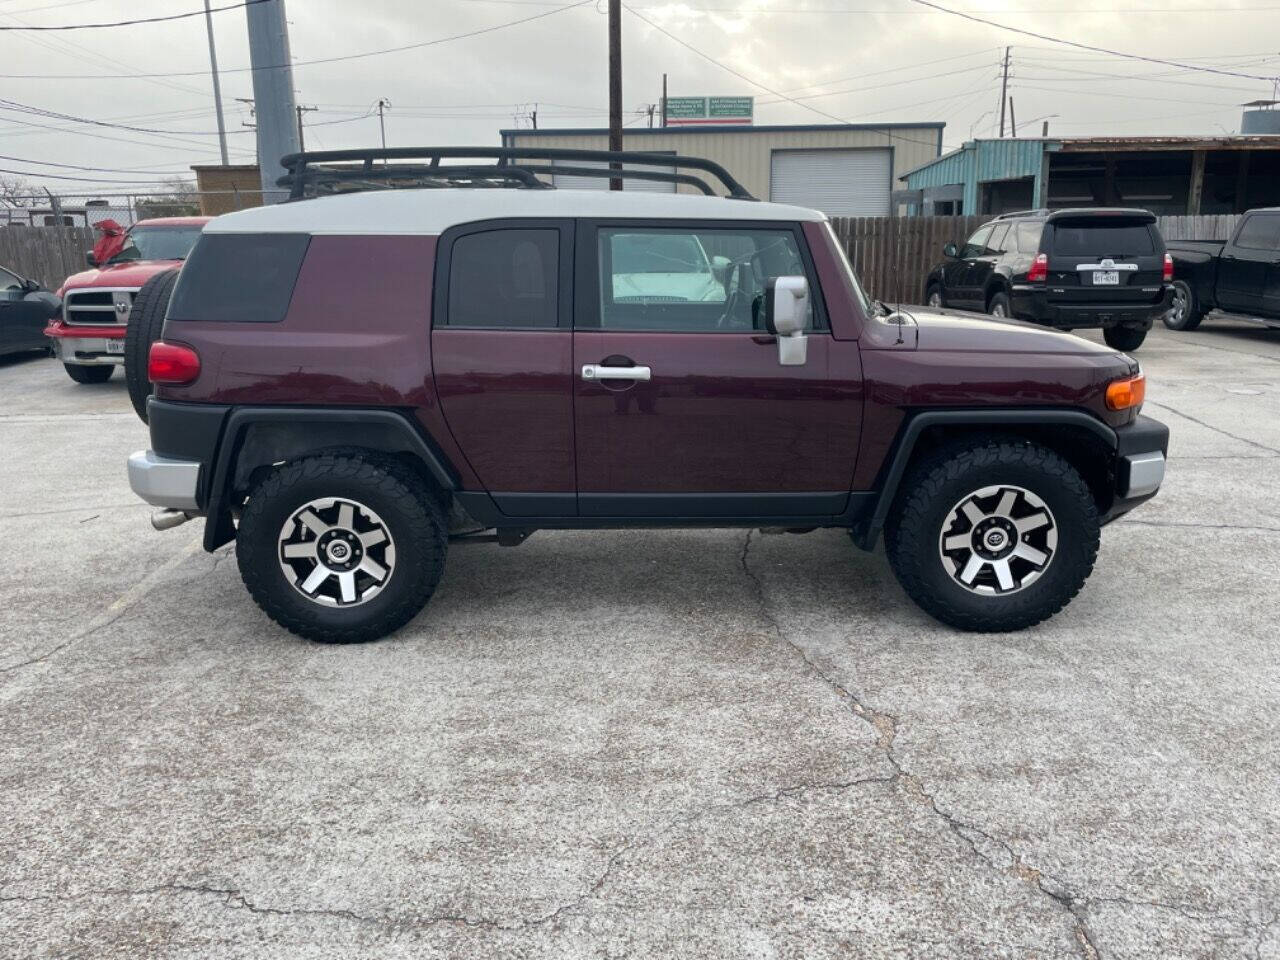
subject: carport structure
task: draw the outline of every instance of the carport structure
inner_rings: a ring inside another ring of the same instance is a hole
[[[968,141],[956,150],[903,174],[907,189],[895,192],[896,208],[910,215],[994,214],[1029,208],[1128,206],[1146,208],[1159,215],[1234,214],[1255,207],[1280,204],[1280,136],[989,139]]]

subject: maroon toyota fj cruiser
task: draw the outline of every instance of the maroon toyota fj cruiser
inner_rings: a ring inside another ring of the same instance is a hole
[[[375,639],[410,621],[433,594],[451,541],[518,544],[535,530],[679,526],[848,530],[857,546],[871,550],[883,529],[889,561],[908,595],[936,618],[963,629],[1011,631],[1051,617],[1079,591],[1095,563],[1100,526],[1154,495],[1163,479],[1168,428],[1139,414],[1145,382],[1134,359],[1086,340],[1019,322],[890,310],[866,297],[822,213],[753,200],[727,172],[711,161],[655,155],[533,149],[446,148],[330,152],[285,158],[295,202],[230,214],[210,222],[180,274],[149,368],[151,448],[129,458],[131,487],[160,511],[158,528],[204,515],[207,550],[232,541],[248,591],[272,618],[300,635],[332,643]],[[708,196],[547,189],[552,160],[558,172],[671,179]],[[378,186],[515,188],[377,190]],[[574,163],[625,162],[623,170]]]

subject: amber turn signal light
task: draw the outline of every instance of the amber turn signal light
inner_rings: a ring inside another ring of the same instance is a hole
[[[1142,404],[1145,398],[1145,375],[1140,373],[1135,376],[1111,382],[1107,387],[1105,398],[1107,408],[1116,412],[1138,407]]]

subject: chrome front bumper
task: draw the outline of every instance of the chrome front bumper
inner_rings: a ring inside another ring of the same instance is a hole
[[[108,340],[123,341],[124,331],[122,327],[119,337],[52,337],[56,357],[66,363],[89,365],[121,365],[125,362],[123,353],[108,352]]]
[[[1123,456],[1119,494],[1125,498],[1143,497],[1153,494],[1159,489],[1164,477],[1166,463],[1164,454],[1159,451]]]
[[[160,456],[149,450],[135,452],[128,458],[128,475],[131,489],[143,500],[156,506],[185,511],[198,511],[197,494],[201,464],[197,461],[176,460]]]

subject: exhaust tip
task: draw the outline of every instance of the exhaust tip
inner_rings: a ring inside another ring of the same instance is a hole
[[[158,531],[168,530],[181,525],[191,519],[192,515],[184,511],[170,508],[164,508],[151,515],[151,523],[154,529]]]

